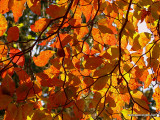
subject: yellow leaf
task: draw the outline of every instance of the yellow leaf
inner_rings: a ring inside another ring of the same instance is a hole
[[[5,17],[1,14],[0,15],[0,22],[1,20],[0,25],[0,36],[2,36],[5,32],[7,28],[7,21]]]
[[[151,34],[149,33],[143,32],[145,33],[142,33],[134,35],[133,46],[132,45],[132,50],[135,50],[136,51],[145,47],[151,39]]]
[[[148,88],[151,82],[152,82],[152,77],[150,73],[148,76],[147,74],[147,78],[144,82],[144,89]]]

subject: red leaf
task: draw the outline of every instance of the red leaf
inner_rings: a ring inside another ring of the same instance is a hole
[[[8,34],[7,38],[8,42],[17,41],[19,38],[19,30],[17,26],[13,26],[15,27],[11,27],[9,28],[7,34],[8,32]]]
[[[49,8],[46,9],[46,13],[49,14],[52,18],[56,18],[61,17],[65,14],[66,8],[65,10],[65,6],[49,5]]]
[[[28,6],[35,14],[40,15],[41,15],[41,1],[39,0],[27,0],[27,4]]]
[[[15,83],[12,79],[10,75],[7,74],[3,80],[1,84],[2,89],[1,87],[3,94],[7,94],[8,95],[13,96],[13,95],[15,91]]]

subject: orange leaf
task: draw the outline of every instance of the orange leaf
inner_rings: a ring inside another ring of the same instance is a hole
[[[0,22],[1,20],[0,25],[0,36],[2,36],[5,32],[7,28],[7,21],[5,17],[1,14],[0,15]]]
[[[79,27],[74,29],[74,33],[76,33],[77,37],[77,39],[81,39],[89,32],[88,27]],[[81,24],[81,26],[87,26],[87,24],[83,24],[85,23]]]
[[[88,22],[92,15],[92,10],[93,6],[91,5],[83,5],[85,6],[81,6],[81,9],[86,19],[86,24]]]
[[[130,79],[129,84],[130,89],[132,90],[136,89],[141,86],[143,85],[137,82],[139,81],[135,78],[136,79]]]
[[[92,31],[92,35],[95,42],[96,41],[101,44],[103,45],[104,43],[100,33],[99,29],[93,27]]]
[[[8,5],[9,1],[10,0],[1,0],[0,3],[0,13],[3,14],[4,14],[9,11]]]
[[[44,30],[47,26],[49,24],[50,20],[46,18],[42,18],[38,20],[32,25],[30,27],[33,32],[40,32]]]
[[[82,14],[82,12],[79,6],[78,5],[74,14],[74,19],[71,19],[69,22],[70,25],[73,26],[79,26],[81,24],[82,20],[81,16]]]
[[[7,55],[8,48],[7,47],[1,40],[0,43],[0,55],[5,56]],[[0,59],[1,59],[1,58],[0,57]]]
[[[88,54],[90,53],[89,44],[85,42],[84,41],[83,49],[83,53]]]
[[[24,7],[26,0],[10,0],[9,3],[9,9],[11,9],[13,13],[15,23],[16,22],[18,22],[19,17],[21,17],[23,13],[24,8],[25,10],[25,5]]]
[[[11,48],[10,50],[10,54],[9,55],[13,63],[15,63],[20,66],[23,67],[25,62],[25,57],[24,59],[23,51],[22,53],[19,49]]]
[[[48,50],[40,52],[40,55],[36,57],[33,57],[33,60],[36,65],[37,66],[42,67],[46,65],[51,57],[53,56],[54,52],[50,50]]]
[[[57,65],[53,66],[55,65],[51,65],[48,69],[44,70],[44,73],[48,75],[50,79],[51,78],[54,77],[52,76],[56,74],[57,76],[60,72],[60,70],[59,65],[61,67],[58,63],[59,66],[55,66]],[[55,61],[54,59],[51,60]],[[58,61],[56,61],[56,62],[57,62]]]
[[[75,68],[80,69],[80,60],[78,58],[74,57],[73,56],[72,62]]]
[[[141,82],[142,81],[146,81],[147,78],[149,74],[148,69],[145,68],[141,69],[140,68],[136,66],[135,68],[136,72],[135,71],[136,78],[139,78]]]
[[[15,27],[11,27],[9,28],[7,34],[8,32],[8,34],[7,38],[8,42],[17,41],[19,38],[19,30],[17,26],[13,26]]]

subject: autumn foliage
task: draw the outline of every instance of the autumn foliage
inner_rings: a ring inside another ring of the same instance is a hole
[[[116,120],[130,119],[134,120],[143,118],[146,119],[159,119],[155,116],[149,116],[149,114],[156,114],[160,112],[160,21],[160,0],[47,0],[0,0],[0,114],[3,120],[95,120],[107,120],[118,119]],[[140,32],[139,27],[140,23],[145,23],[149,32]],[[143,117],[129,116],[129,114],[148,114],[148,117]]]

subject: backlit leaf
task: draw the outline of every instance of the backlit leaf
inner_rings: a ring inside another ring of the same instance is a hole
[[[2,36],[5,32],[7,28],[7,22],[5,17],[1,14],[0,15],[0,22],[1,20],[0,25],[0,36]]]
[[[33,57],[33,60],[36,65],[40,67],[42,67],[46,65],[51,57],[53,56],[54,52],[50,50],[45,50],[47,51],[42,51],[39,56],[35,57]]]
[[[21,17],[23,13],[23,11],[25,8],[25,4],[26,0],[19,0],[21,1],[17,0],[10,0],[9,3],[9,9],[11,9],[14,17],[14,21],[17,22],[18,22],[20,16]]]
[[[38,20],[34,23],[34,24],[30,26],[31,30],[35,32],[40,32],[45,29],[48,24],[50,20],[46,18],[42,18]]]
[[[1,0],[0,3],[0,13],[3,14],[4,14],[9,11],[8,4],[9,0]]]
[[[8,49],[6,45],[5,46],[4,42],[0,41],[0,53],[2,56],[6,56],[7,54]]]

